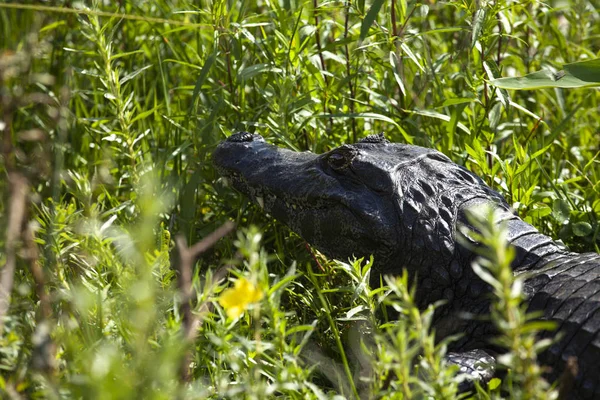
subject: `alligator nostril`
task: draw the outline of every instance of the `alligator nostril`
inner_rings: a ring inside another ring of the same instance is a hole
[[[264,141],[264,139],[260,135],[247,132],[238,132],[233,134],[226,139],[227,142],[245,142],[260,141]]]

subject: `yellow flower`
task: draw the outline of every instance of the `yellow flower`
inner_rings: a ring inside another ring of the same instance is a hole
[[[249,304],[254,303],[262,299],[263,295],[262,290],[253,284],[245,278],[242,278],[235,281],[234,287],[224,290],[220,295],[218,300],[220,304],[226,311],[228,317],[232,319],[236,319],[247,309]]]

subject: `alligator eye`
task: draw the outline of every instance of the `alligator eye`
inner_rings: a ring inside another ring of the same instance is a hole
[[[328,155],[327,160],[328,164],[334,169],[338,170],[346,168],[352,161],[356,153],[349,151],[339,152],[339,151]]]
[[[345,165],[346,161],[344,156],[340,154],[334,153],[328,157],[329,164],[334,167],[339,168],[343,167]]]

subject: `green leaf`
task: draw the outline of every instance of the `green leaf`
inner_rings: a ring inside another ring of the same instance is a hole
[[[532,209],[528,212],[528,216],[532,217],[539,218],[546,216],[552,213],[552,209],[547,205],[543,203],[537,203],[533,204]]]
[[[467,98],[458,97],[454,98],[449,98],[444,100],[441,106],[442,107],[450,106],[455,105],[469,103],[478,101],[478,99],[474,98]]]
[[[500,103],[496,103],[492,108],[489,113],[489,123],[490,129],[495,130],[499,124],[502,111],[502,104]]]
[[[383,0],[375,0],[372,4],[363,21],[362,21],[360,33],[360,41],[363,41],[366,37],[370,28],[376,19],[379,12],[384,2]]]
[[[472,49],[475,45],[481,33],[485,19],[485,10],[483,7],[476,11],[474,18],[471,42],[471,47]]]
[[[528,90],[544,88],[569,88],[592,87],[600,86],[600,58],[596,59],[563,65],[564,69],[555,73],[549,70],[538,71],[521,77],[510,77],[491,80],[489,83],[499,88],[518,90]]]
[[[477,276],[494,288],[496,292],[501,293],[503,289],[501,283],[490,271],[483,267],[477,262],[473,262],[472,267],[473,271],[475,272]]]
[[[50,31],[63,26],[66,25],[67,22],[64,20],[60,20],[55,22],[54,22],[47,25],[42,28],[41,27],[40,33]],[[0,388],[2,388],[1,385]]]
[[[502,383],[501,379],[497,378],[492,378],[489,382],[488,386],[491,391],[492,389],[492,391],[500,387],[501,383]]]
[[[285,277],[281,280],[269,288],[268,295],[269,296],[276,292],[287,285],[291,282],[303,275],[300,273],[296,273],[294,274],[290,274]]]
[[[450,116],[437,112],[430,110],[423,110],[416,109],[412,110],[405,110],[405,112],[409,113],[442,120],[446,122],[450,122],[451,118]],[[470,135],[471,133],[469,129],[462,123],[458,123],[457,125],[459,129],[463,130],[466,134]]]
[[[400,125],[394,120],[384,115],[376,113],[368,112],[362,113],[346,113],[324,114],[319,114],[314,117],[321,118],[348,118],[367,119],[371,119],[384,121],[394,125],[400,131],[404,138],[408,143],[412,143],[413,139],[407,131]]]
[[[532,117],[537,120],[538,120],[542,123],[546,123],[541,119],[541,117],[531,111],[520,105],[512,101],[509,101],[509,105]]]
[[[569,204],[566,200],[562,199],[555,199],[553,203],[553,209],[552,213],[555,219],[560,223],[564,223],[569,219],[571,208]]]
[[[536,333],[544,331],[551,331],[555,330],[557,325],[556,322],[552,321],[542,320],[537,321],[532,321],[527,323],[521,327],[521,332],[524,333],[533,332],[531,333]]]
[[[500,71],[496,63],[492,60],[488,60],[483,63],[483,66],[485,70],[489,80],[493,80],[501,75]],[[510,97],[506,89],[496,88],[495,92],[497,96],[497,98],[505,108],[510,102]]]
[[[111,57],[110,58],[111,61],[114,60],[136,54],[142,53],[145,51],[143,50],[135,50],[133,51],[121,53],[116,54]]]
[[[585,82],[592,82],[600,85],[600,58],[590,60],[567,64],[563,66],[564,70],[572,75],[572,76]]]
[[[193,91],[192,100],[190,104],[189,110],[190,114],[198,98],[203,84],[206,78],[211,67],[216,59],[216,54],[214,51],[206,60],[201,70],[198,78],[196,81],[195,86]]]
[[[420,64],[419,60],[412,50],[405,44],[407,43],[402,43],[400,47],[422,72],[426,72],[425,71],[424,67]]]
[[[572,230],[575,236],[584,237],[589,235],[593,232],[592,226],[588,222],[580,221],[581,222],[574,223],[572,226]]]
[[[270,64],[266,63],[259,64],[255,64],[245,68],[239,72],[239,78],[242,80],[247,80],[252,78],[255,76],[260,74],[264,72],[281,72],[281,69],[274,67]]]
[[[126,75],[121,78],[120,83],[123,84],[128,81],[134,78],[141,73],[146,70],[152,67],[152,65],[147,65],[130,73]]]
[[[530,158],[530,160],[532,160],[545,153],[547,153],[550,148],[551,147],[552,147],[554,143],[551,143],[546,146],[532,154]]]
[[[189,68],[199,70],[201,69],[201,67],[195,64],[187,62],[181,60],[171,59],[166,59],[165,58],[164,63],[172,63],[181,65],[187,68]]]
[[[141,120],[147,117],[155,112],[159,109],[159,106],[153,108],[142,112],[135,115],[136,116],[132,118],[131,123],[133,123],[138,120]]]
[[[404,96],[406,96],[406,90],[399,74],[398,75],[399,65],[399,59],[396,53],[394,52],[390,52],[389,59],[390,59],[390,63],[392,66],[392,71],[399,88]]]
[[[523,156],[527,159],[516,169],[515,176],[519,175],[530,167],[531,161],[543,154],[547,152],[549,148],[554,144],[550,142],[550,144],[539,150],[529,157],[526,155]]]
[[[599,213],[600,213],[600,199],[596,199],[592,204],[592,208],[594,212]]]

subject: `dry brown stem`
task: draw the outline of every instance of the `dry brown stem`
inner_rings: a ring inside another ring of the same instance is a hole
[[[561,400],[571,398],[575,381],[575,379],[578,374],[579,370],[577,357],[570,356],[567,360],[565,364],[565,368],[559,380],[559,390],[558,399]]]
[[[177,246],[179,261],[177,265],[179,274],[178,279],[178,286],[181,299],[182,326],[183,336],[187,342],[191,342],[195,339],[197,330],[201,323],[202,315],[211,310],[207,302],[202,304],[198,314],[192,313],[191,299],[192,295],[192,275],[194,263],[197,257],[213,246],[220,239],[228,234],[235,228],[235,224],[230,221],[224,224],[216,230],[199,242],[188,248],[182,235],[178,236],[175,240]],[[190,373],[189,366],[191,359],[191,349],[188,349],[184,355],[180,370],[181,381],[190,382]],[[229,266],[221,267],[214,275],[210,285],[218,284],[225,277]]]
[[[26,213],[26,204],[29,187],[27,179],[21,174],[17,172],[9,172],[8,176],[10,196],[10,200],[8,212],[8,224],[6,234],[5,250],[6,258],[6,262],[0,273],[0,333],[3,328],[4,318],[8,311],[10,304],[10,298],[13,286],[14,278],[14,274],[16,267],[17,252],[18,242],[21,236],[21,228],[23,224]]]

